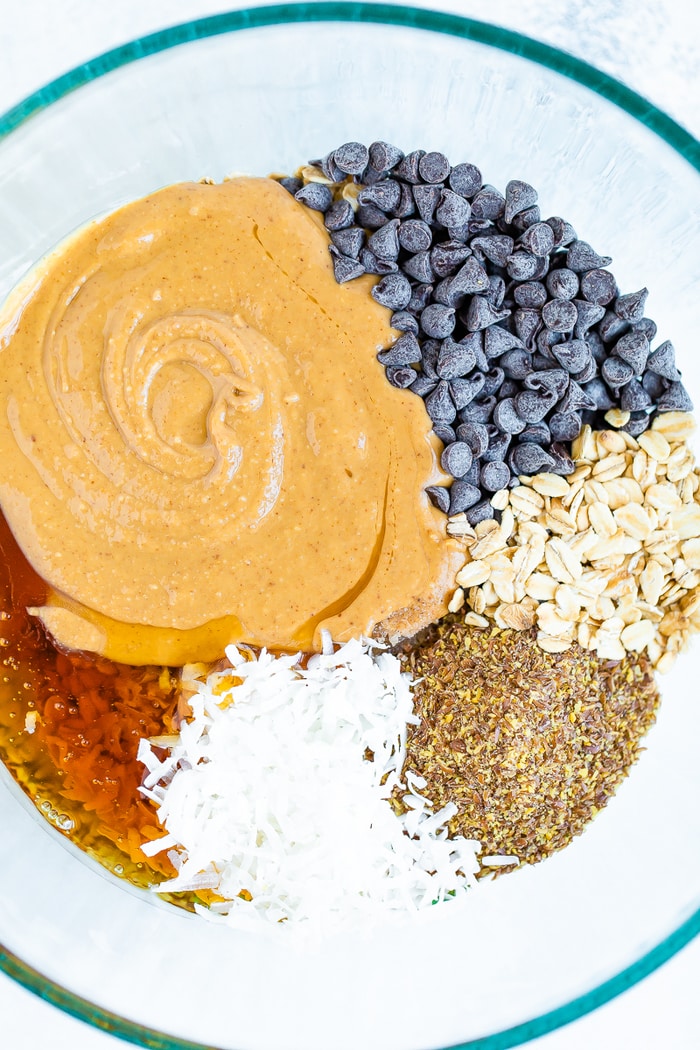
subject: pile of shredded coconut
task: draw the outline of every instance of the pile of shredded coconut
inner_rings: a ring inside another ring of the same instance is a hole
[[[408,724],[415,724],[410,676],[402,672],[398,659],[365,640],[352,640],[334,654],[330,645],[301,669],[295,656],[274,657],[264,650],[257,656],[231,645],[226,654],[232,668],[197,677],[193,668],[184,680],[192,713],[163,759],[163,742],[142,740],[138,756],[148,770],[141,792],[154,801],[167,835],[142,847],[146,856],[167,850],[178,876],[154,889],[173,892],[210,890],[223,899],[198,910],[233,926],[251,928],[282,921],[348,924],[361,915],[415,911],[461,893],[475,884],[480,843],[460,837],[448,840],[446,823],[457,811],[451,803],[436,813],[419,791],[426,783],[408,773],[401,782]],[[407,793],[409,812],[397,817],[388,800],[396,785]]]

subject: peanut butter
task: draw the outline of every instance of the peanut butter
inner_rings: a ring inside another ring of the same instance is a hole
[[[47,603],[36,611],[59,643],[135,663],[215,659],[232,640],[285,650],[318,648],[321,627],[339,641],[371,631],[379,621],[400,622],[406,632],[441,613],[460,554],[444,536],[444,518],[426,499],[424,487],[441,481],[424,406],[418,397],[390,387],[375,354],[394,340],[387,311],[372,302],[369,277],[339,287],[335,282],[322,223],[273,180],[238,178],[220,185],[184,184],[168,187],[88,225],[62,245],[27,277],[0,312],[0,505],[29,562],[50,587]]]

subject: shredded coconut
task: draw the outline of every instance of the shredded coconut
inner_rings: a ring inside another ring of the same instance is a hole
[[[436,813],[421,792],[426,782],[410,774],[401,782],[408,724],[416,724],[409,675],[402,673],[399,660],[366,640],[352,640],[335,653],[325,640],[324,653],[311,657],[306,668],[298,667],[298,656],[257,655],[230,645],[226,653],[232,668],[203,676],[196,667],[192,678],[183,673],[192,713],[164,758],[163,742],[140,741],[139,758],[148,770],[141,791],[154,802],[167,835],[141,847],[148,856],[167,850],[178,875],[153,889],[170,892],[211,890],[221,899],[197,909],[208,916],[238,927],[255,928],[282,921],[346,924],[361,915],[415,911],[460,894],[475,884],[480,843],[460,837],[448,840],[446,823],[457,810],[451,803]],[[395,787],[406,792],[409,811],[397,817],[388,799]]]

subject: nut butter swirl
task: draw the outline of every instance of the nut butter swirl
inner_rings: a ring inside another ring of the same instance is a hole
[[[0,505],[27,558],[52,589],[43,620],[63,645],[93,649],[134,662],[182,662],[216,656],[228,641],[240,640],[277,649],[315,648],[323,626],[339,641],[371,630],[381,620],[410,629],[441,610],[457,553],[444,539],[442,516],[428,504],[422,489],[440,478],[422,404],[387,384],[375,354],[392,339],[387,313],[369,297],[369,279],[339,287],[334,281],[322,225],[271,179],[235,179],[220,185],[180,184],[135,202],[77,232],[27,277],[0,314]]]

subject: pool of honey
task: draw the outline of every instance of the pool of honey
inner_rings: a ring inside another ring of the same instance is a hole
[[[80,653],[60,652],[49,640],[38,621],[28,615],[25,607],[44,603],[46,587],[28,564],[4,520],[0,515],[0,759],[49,823],[110,871],[137,886],[147,887],[174,873],[166,856],[146,859],[139,848],[144,839],[163,835],[153,806],[138,794],[144,768],[136,758],[140,738],[171,732],[176,701],[175,677],[167,667],[130,667]]]

